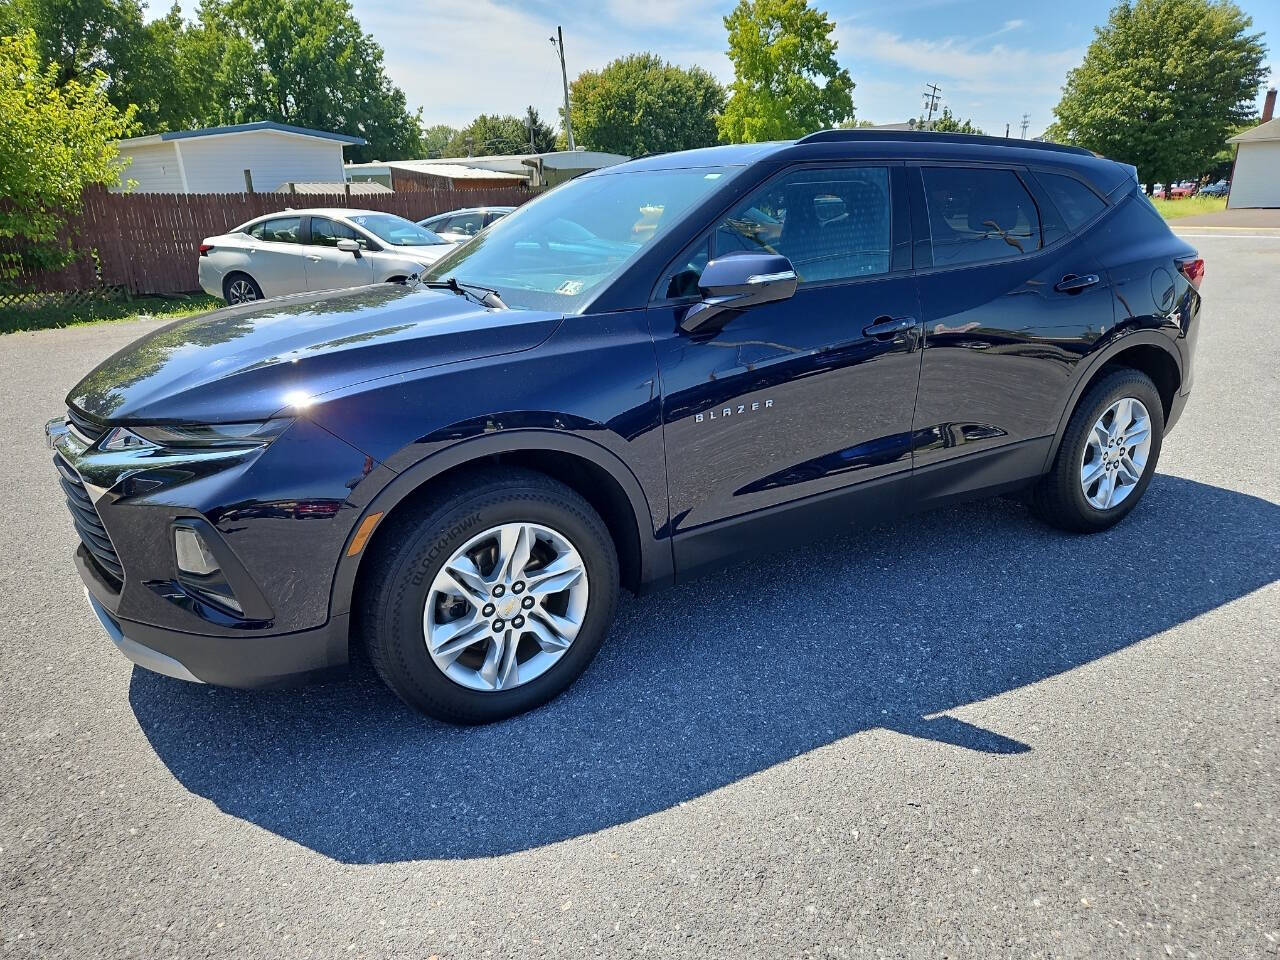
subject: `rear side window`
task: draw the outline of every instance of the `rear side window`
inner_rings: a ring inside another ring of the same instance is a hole
[[[267,242],[300,243],[301,217],[291,217],[268,220],[256,224],[247,231],[249,235]]]
[[[1017,176],[1010,170],[962,168],[928,167],[922,169],[931,233],[934,264],[939,266],[1014,258],[1039,249],[1041,245],[1040,221],[1033,200]]]
[[[1038,173],[1037,177],[1052,201],[1062,215],[1069,229],[1075,230],[1101,212],[1105,206],[1105,202],[1087,186],[1074,178],[1058,174]]]

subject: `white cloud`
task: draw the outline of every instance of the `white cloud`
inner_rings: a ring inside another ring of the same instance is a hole
[[[513,0],[433,0],[427,20],[406,31],[402,5],[388,0],[352,0],[361,25],[383,46],[389,76],[405,93],[411,107],[424,106],[424,123],[465,124],[480,112],[520,115],[531,103],[551,126],[557,126],[563,101],[559,59],[550,40],[557,21]],[[598,69],[617,57],[650,49],[678,65],[700,65],[725,82],[733,76],[722,42],[723,27],[715,11],[724,5],[723,0],[651,0],[642,5],[629,0],[607,0],[593,16],[563,21],[569,81],[583,70]],[[683,30],[675,43],[652,44],[619,24],[643,22],[651,10],[653,19],[676,27],[685,16],[701,29]]]
[[[859,83],[855,96],[859,116],[881,122],[900,121],[919,114],[924,83],[935,82],[941,84],[943,103],[961,117],[969,116],[990,133],[1002,133],[1005,122],[1016,124],[1024,111],[1032,113],[1032,136],[1048,125],[1067,71],[1080,62],[1084,49],[1038,50],[992,41],[994,37],[1022,28],[1022,21],[1010,20],[994,34],[978,38],[948,37],[936,40],[908,37],[855,23],[838,26],[836,34],[842,57],[847,59],[857,80],[860,65],[867,64],[893,68],[893,80],[885,79],[883,70],[864,71],[868,81]]]

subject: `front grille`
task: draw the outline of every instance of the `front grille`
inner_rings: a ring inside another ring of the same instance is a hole
[[[99,423],[73,407],[69,407],[67,411],[67,424],[88,443],[96,442],[107,429],[106,425]]]
[[[56,454],[53,461],[58,471],[60,483],[64,491],[76,530],[85,546],[103,572],[115,581],[117,588],[123,582],[124,572],[114,547],[102,523],[95,506],[78,474],[61,455]]]

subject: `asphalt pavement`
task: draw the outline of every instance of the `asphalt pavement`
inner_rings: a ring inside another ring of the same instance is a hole
[[[40,429],[81,373],[155,324],[136,323],[0,336],[0,490],[0,928],[0,956],[25,957],[862,957],[1280,957],[1280,433],[1280,236],[1206,234],[1193,239],[1208,261],[1196,388],[1142,505],[1117,529],[1089,538],[1044,529],[1010,500],[969,505],[831,539],[625,602],[598,661],[565,696],[537,712],[483,729],[454,729],[412,715],[361,666],[347,679],[291,691],[243,692],[195,686],[136,670],[114,650],[87,608],[69,557],[75,542]]]

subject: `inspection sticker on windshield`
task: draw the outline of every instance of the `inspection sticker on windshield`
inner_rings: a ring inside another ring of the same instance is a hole
[[[555,292],[562,295],[569,296],[574,296],[578,294],[582,291],[584,285],[583,281],[577,280],[566,280],[561,285],[556,288]]]

